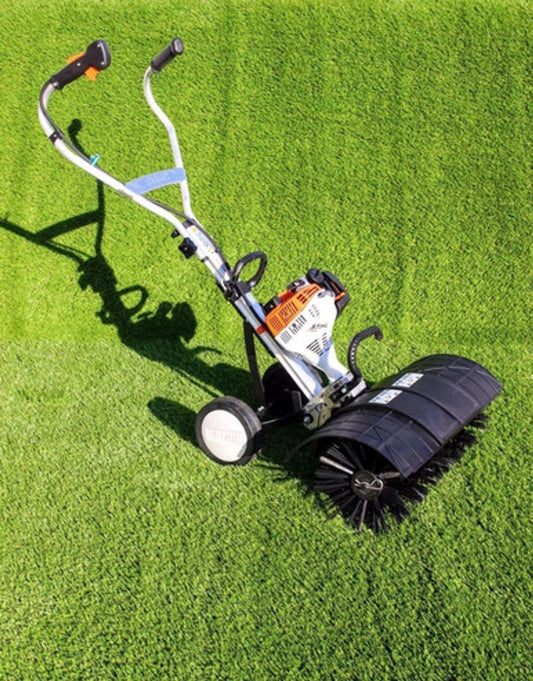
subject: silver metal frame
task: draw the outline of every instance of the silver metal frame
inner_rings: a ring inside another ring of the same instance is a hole
[[[67,140],[48,113],[48,103],[56,88],[52,78],[43,88],[39,104],[39,121],[45,133],[60,153],[69,161],[127,198],[169,222],[183,238],[189,238],[196,248],[195,256],[206,265],[223,291],[228,291],[231,280],[231,269],[213,240],[197,219],[192,210],[188,184],[175,127],[156,101],[152,93],[151,78],[155,72],[151,66],[145,71],[143,82],[144,93],[149,106],[167,130],[176,168],[181,170],[179,183],[184,214],[180,220],[180,213],[135,191],[95,164]],[[265,318],[262,306],[251,293],[246,293],[231,302],[245,320],[250,324],[265,347],[282,365],[309,401],[303,410],[308,414],[306,426],[313,428],[323,424],[329,418],[332,408],[339,405],[331,401],[331,395],[352,381],[353,375],[347,369],[344,377],[334,381],[324,388],[318,372],[295,355],[286,351],[278,345],[264,324]],[[366,387],[363,380],[349,392],[351,397],[361,392]]]

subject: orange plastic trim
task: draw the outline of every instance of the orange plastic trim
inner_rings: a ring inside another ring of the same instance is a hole
[[[269,330],[273,335],[277,335],[291,323],[300,313],[306,306],[309,301],[315,294],[321,290],[320,286],[316,284],[311,284],[297,291],[286,290],[277,296],[282,300],[280,304],[266,315],[265,322]]]
[[[100,71],[94,67],[89,67],[84,73],[91,81],[95,81]],[[85,55],[85,53],[81,53],[77,55],[72,56],[67,59],[67,63],[70,64],[74,62],[79,59]]]

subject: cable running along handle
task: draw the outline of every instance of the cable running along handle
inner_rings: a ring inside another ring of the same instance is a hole
[[[111,56],[109,47],[103,39],[92,43],[88,46],[85,52],[71,59],[69,64],[50,79],[56,89],[60,90],[68,84],[78,78],[85,73],[89,78],[94,79],[99,72],[107,68],[111,62]]]
[[[168,46],[156,57],[151,62],[151,67],[153,72],[158,73],[177,56],[182,54],[184,50],[184,46],[182,40],[179,38],[174,38]]]

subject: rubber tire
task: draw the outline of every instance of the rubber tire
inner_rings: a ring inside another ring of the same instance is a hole
[[[195,425],[196,438],[201,449],[210,459],[221,465],[245,465],[254,459],[261,450],[263,443],[263,435],[262,424],[253,409],[246,403],[236,398],[229,396],[223,396],[215,399],[204,406],[197,415]],[[233,445],[228,438],[235,437],[238,450],[234,453],[222,454],[226,444]],[[220,438],[217,443],[216,436],[209,441],[206,431],[206,418],[211,422],[212,433],[220,432]],[[223,429],[215,427],[220,424],[220,419],[224,420],[224,411],[227,416],[228,428],[226,437]]]

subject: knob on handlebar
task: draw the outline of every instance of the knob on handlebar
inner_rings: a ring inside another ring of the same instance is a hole
[[[68,84],[92,69],[97,72],[102,71],[110,65],[111,61],[111,56],[109,47],[103,39],[92,43],[88,46],[85,52],[75,58],[51,79],[56,89],[60,90]]]
[[[177,56],[183,53],[184,49],[183,43],[180,38],[174,38],[168,46],[156,57],[151,62],[151,67],[154,72],[158,73]]]

